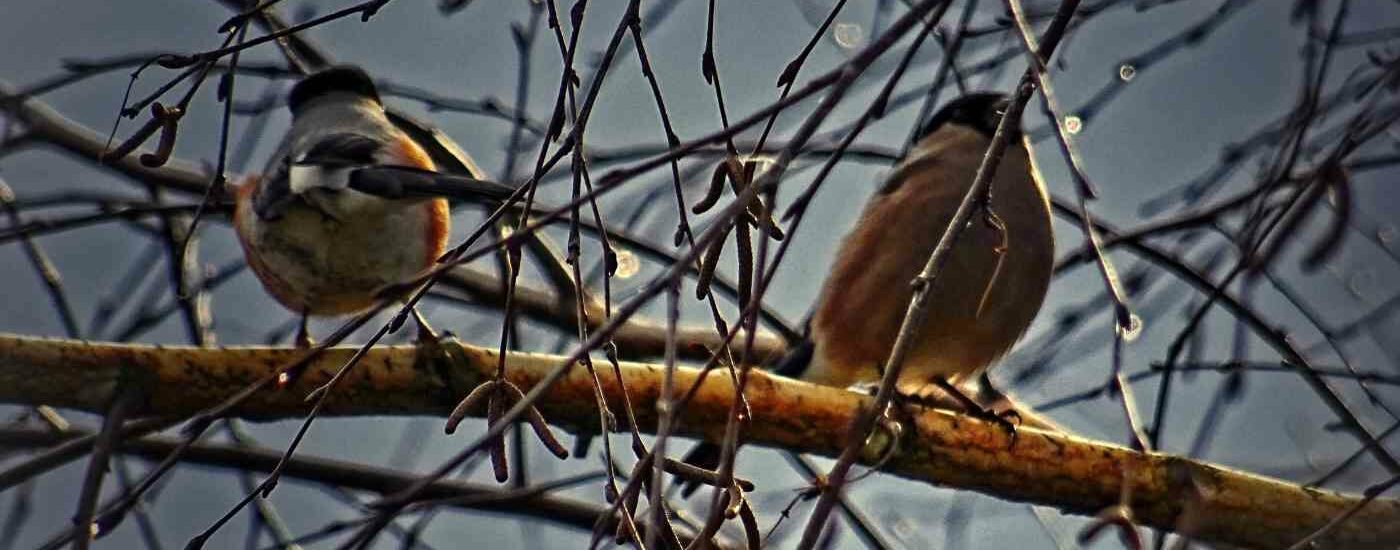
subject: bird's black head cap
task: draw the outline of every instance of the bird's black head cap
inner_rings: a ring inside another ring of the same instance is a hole
[[[372,79],[361,68],[351,65],[341,65],[315,73],[302,80],[293,87],[288,98],[288,106],[295,116],[307,102],[333,92],[345,92],[362,96],[380,103],[380,98]]]
[[[949,123],[954,123],[969,127],[989,137],[993,136],[999,123],[1009,104],[1009,99],[1005,94],[984,92],[967,94],[957,98],[943,106],[920,130],[916,139],[921,140]],[[1018,127],[1011,129],[1019,133]]]

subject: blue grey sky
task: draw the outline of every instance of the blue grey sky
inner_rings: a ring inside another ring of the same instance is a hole
[[[1126,228],[1174,213],[1144,214],[1142,206],[1219,164],[1222,150],[1282,117],[1298,100],[1305,32],[1289,19],[1292,2],[1190,0],[1137,10],[1150,2],[1124,2],[1078,27],[1060,49],[1052,76],[1061,104],[1085,122],[1076,138],[1087,173],[1103,195],[1091,208],[1105,221]],[[527,1],[478,0],[459,13],[443,16],[431,2],[392,2],[366,24],[352,16],[306,33],[343,62],[360,64],[381,80],[466,100],[514,101],[518,63],[509,25],[530,20]],[[0,81],[22,86],[63,72],[63,62],[143,52],[193,52],[216,48],[223,38],[215,29],[231,14],[216,2],[76,2],[10,2],[0,20]],[[876,476],[852,488],[852,495],[892,542],[904,547],[1051,548],[1072,542],[1084,519],[968,493]],[[1325,429],[1335,418],[1296,375],[1255,372],[1200,458],[1294,480],[1312,479],[1357,448],[1355,438]],[[1296,267],[1304,247],[1290,248],[1274,275],[1330,325],[1344,324],[1400,292],[1395,250],[1396,169],[1354,173],[1356,231],[1324,269],[1307,273]],[[771,0],[718,3],[715,50],[731,120],[744,117],[777,99],[776,77],[812,34],[832,0]],[[1056,320],[1103,290],[1095,271],[1080,267],[1053,282],[1046,306],[1023,342],[992,377],[1028,403],[1043,403],[1100,385],[1109,375],[1107,308],[1066,340],[1048,375],[1023,379]],[[815,296],[836,244],[888,168],[878,163],[843,162],[819,195],[767,299],[787,317],[799,321]],[[707,2],[692,0],[644,31],[648,49],[680,140],[695,139],[720,128],[713,94],[700,73]],[[90,319],[117,277],[147,256],[149,244],[130,228],[115,223],[38,239],[62,274],[80,320]],[[441,435],[440,418],[318,421],[301,452],[387,465],[402,440],[420,449],[414,468],[429,469],[465,441]],[[629,43],[609,74],[585,139],[594,150],[665,143],[654,104]],[[189,466],[178,470],[149,508],[166,547],[182,545],[243,496],[236,474]],[[584,546],[587,534],[508,516],[445,512],[430,527],[424,542],[435,548]],[[51,150],[36,149],[0,156],[0,176],[21,198],[64,190],[99,190],[145,196],[131,181]],[[61,337],[63,328],[19,246],[0,246],[0,331]],[[213,293],[214,325],[220,344],[260,343],[270,329],[292,319],[245,273]],[[1125,368],[1135,373],[1162,359],[1198,295],[1168,276],[1141,300],[1145,332],[1129,348]],[[510,123],[479,115],[429,111],[415,101],[391,97],[390,104],[431,120],[464,147],[493,178],[503,179]],[[843,62],[905,8],[871,1],[850,3],[799,76],[799,85]],[[127,81],[125,72],[92,78],[40,98],[75,120],[105,132],[113,126]],[[22,531],[15,548],[33,547],[69,523],[85,463],[79,462],[39,479],[35,494],[36,517]],[[1162,450],[1185,454],[1224,377],[1204,372],[1178,380]],[[285,481],[270,498],[298,534],[360,514],[313,486]],[[752,497],[767,527],[803,482],[772,452],[749,448],[740,463],[740,473],[765,482]],[[210,164],[217,156],[219,108],[210,86],[197,97],[181,126],[176,156]],[[1359,369],[1397,375],[1399,320],[1387,316],[1344,347]],[[534,120],[547,121],[558,84],[561,57],[544,26],[534,45],[527,111]],[[1053,411],[1053,417],[1087,437],[1127,443],[1118,403],[1101,398]],[[581,37],[581,76],[588,83],[625,2],[590,2]],[[1253,303],[1303,348],[1312,349],[1322,336],[1277,289],[1262,285]],[[827,119],[821,131],[843,127],[867,107],[909,40],[869,67],[857,88]],[[500,328],[479,313],[429,305],[429,317],[471,342],[494,345]],[[915,123],[918,101],[890,113],[863,133],[858,144],[899,149]],[[240,253],[226,223],[205,224],[198,258],[211,267],[238,261]],[[1400,11],[1395,3],[1353,2],[1347,34],[1396,26]],[[1218,310],[1205,318],[1202,360],[1230,359],[1234,320]],[[1240,6],[1196,42],[1157,59],[1144,54],[1224,7]],[[627,229],[667,244],[676,224],[674,204],[661,201]],[[1075,192],[1052,141],[1041,139],[1034,148],[1053,194],[1071,199]],[[597,468],[597,457],[558,463],[531,447],[534,480]],[[289,117],[279,108],[244,165],[230,167],[241,173],[260,168]],[[898,91],[926,87],[943,54],[926,44]],[[1003,70],[968,76],[969,90],[1009,90],[1025,64],[1018,59]],[[669,184],[669,172],[659,169],[604,206],[618,217],[645,191]],[[1366,62],[1367,47],[1339,49],[1327,82],[1332,90]],[[1336,384],[1375,432],[1395,423],[1350,384]],[[969,42],[958,63],[967,67],[1005,51],[1009,34]],[[286,83],[241,77],[236,96],[245,102],[284,92]],[[175,315],[136,340],[149,343],[186,344],[181,321]],[[285,447],[297,422],[249,425],[265,446]],[[803,159],[783,181],[783,201],[811,182],[818,161]],[[1384,477],[1368,459],[1333,487],[1355,491]],[[1214,196],[1247,189],[1258,173],[1257,158],[1250,158]],[[786,139],[817,103],[809,100],[779,118],[774,139]],[[135,522],[127,521],[98,547],[139,548]],[[240,547],[247,533],[242,518],[225,527],[209,548]],[[616,297],[626,300],[658,270],[645,267],[638,276],[613,282]],[[1079,247],[1084,237],[1073,225],[1056,221],[1060,253]],[[1200,263],[1224,242],[1215,234],[1180,252]],[[1000,2],[981,2],[972,27],[987,27],[1003,15]],[[153,68],[136,83],[133,98],[152,91],[172,73]],[[535,327],[525,331],[524,346],[551,352],[557,340]],[[327,12],[350,3],[287,2],[285,10]],[[1262,362],[1279,358],[1252,336],[1245,356]],[[1034,135],[1046,135],[1037,98],[1024,121]],[[701,302],[686,303],[685,320],[703,324],[709,315]],[[1126,273],[1138,264],[1133,254],[1115,250],[1109,257]],[[778,531],[783,548],[795,544],[800,518]],[[567,195],[567,178],[547,181],[545,199]],[[277,51],[263,46],[245,54],[248,61],[277,61]],[[1118,91],[1098,112],[1083,111],[1104,88]],[[530,139],[515,178],[521,179],[539,150]],[[1393,154],[1399,135],[1393,128],[1372,152]],[[455,219],[454,235],[464,236],[478,215],[468,212]],[[161,302],[170,298],[160,274],[145,284]],[[710,172],[702,168],[686,188],[698,198]],[[601,502],[600,485],[570,491],[572,496]],[[1140,400],[1152,401],[1156,378],[1135,385]],[[1338,355],[1321,346],[1309,358],[1334,366]],[[1378,386],[1384,404],[1400,405],[1395,387]],[[1390,255],[1364,235],[1390,235]],[[12,513],[10,495],[0,495],[0,518]],[[234,125],[235,143],[249,130],[247,118]],[[140,123],[123,121],[117,134],[124,137]],[[1395,54],[1394,40],[1369,49]],[[1321,218],[1304,227],[1301,237],[1316,233]],[[378,547],[397,547],[397,539],[383,535]],[[317,321],[313,329],[326,333],[336,322]],[[847,533],[837,546],[861,546]],[[1327,21],[1336,2],[1324,2]],[[132,460],[133,473],[148,465]]]

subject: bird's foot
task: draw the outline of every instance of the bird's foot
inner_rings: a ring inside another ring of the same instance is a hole
[[[439,333],[432,328],[416,308],[411,308],[410,313],[416,326],[417,334],[415,342],[415,367],[440,380],[447,400],[454,400],[471,389],[470,383],[463,379],[460,373],[464,365],[468,364],[468,359],[461,354],[461,346],[457,344],[457,338],[449,331]],[[404,321],[400,319],[396,321],[400,327]]]
[[[417,331],[417,341],[420,346],[424,344],[433,345],[437,345],[440,341],[440,337],[431,327],[427,322],[423,315],[415,307],[411,309],[411,313],[414,319]]]
[[[1013,409],[1007,409],[999,412],[984,406],[970,397],[955,385],[940,377],[934,377],[931,382],[940,389],[961,407],[964,413],[974,418],[995,424],[1004,430],[1011,438],[1013,445],[1017,432],[1017,428],[1022,423],[1022,418],[1019,412]],[[930,400],[926,396],[920,399]]]
[[[980,408],[979,410],[971,411],[967,411],[969,415],[982,420],[993,423],[1004,430],[1012,438],[1013,444],[1017,433],[1017,429],[1022,423],[1022,418],[1019,412],[1013,409],[1009,409],[998,411],[988,408]]]

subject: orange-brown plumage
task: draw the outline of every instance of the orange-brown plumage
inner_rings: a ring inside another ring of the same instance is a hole
[[[250,267],[269,294],[288,309],[311,316],[356,313],[375,304],[384,288],[414,278],[429,269],[445,249],[450,222],[446,199],[388,199],[347,188],[350,172],[369,166],[393,166],[432,171],[436,168],[426,151],[389,121],[370,80],[359,69],[337,68],[307,78],[292,91],[293,128],[263,174],[272,180],[251,178],[236,189],[235,227]]]
[[[424,269],[429,269],[445,251],[450,229],[450,217],[448,201],[444,199],[428,200],[422,207],[429,222],[425,228],[425,241],[427,245]],[[405,137],[397,141],[389,164],[432,170],[437,170],[430,156],[420,145]]]
[[[967,94],[948,103],[920,129],[921,138],[868,203],[841,244],[818,297],[807,335],[774,367],[776,372],[814,383],[842,387],[879,380],[910,306],[915,278],[919,276],[967,192],[1005,112],[1006,98],[998,93]],[[931,284],[925,323],[912,336],[899,381],[901,391],[918,392],[937,377],[955,384],[973,378],[1008,351],[1033,320],[1046,294],[1053,265],[1054,247],[1048,200],[1019,132],[1014,130],[991,186],[991,211],[1004,223],[1005,233],[989,224],[985,214],[974,214]],[[720,447],[706,443],[695,448],[685,461],[709,469],[718,465]]]
[[[921,142],[891,176],[891,185],[870,200],[853,229],[843,241],[820,296],[810,327],[815,356],[803,379],[835,386],[877,380],[880,366],[889,355],[912,297],[912,282],[921,271],[968,188],[989,142],[988,136],[963,126],[948,126]],[[1006,224],[1006,250],[999,256],[1003,236],[978,214],[962,233],[933,286],[929,314],[908,355],[900,385],[923,385],[936,375],[956,382],[977,374],[1010,349],[1035,316],[1048,285],[1054,253],[1048,206],[1042,187],[1032,178],[1027,151],[1020,143],[1012,143],[993,182],[992,208]]]
[[[251,240],[245,229],[248,216],[256,216],[244,205],[249,205],[258,182],[258,176],[250,175],[235,187],[235,207],[232,220],[240,245],[244,252],[247,263],[263,286],[274,299],[287,308],[300,312],[299,299],[292,294],[288,283],[280,278],[277,273],[263,262],[257,248],[250,245]]]

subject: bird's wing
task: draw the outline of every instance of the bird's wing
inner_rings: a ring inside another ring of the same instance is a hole
[[[391,108],[386,110],[387,117],[394,126],[423,148],[433,162],[439,172],[481,179],[486,178],[485,173],[465,151],[449,137],[431,125]]]
[[[289,158],[272,169],[253,197],[253,209],[260,219],[276,219],[282,216],[287,206],[296,200],[297,196],[313,188],[342,189],[346,187],[346,178],[333,172],[374,163],[376,153],[382,149],[383,144],[375,139],[361,134],[349,133],[336,133],[320,138],[295,159]]]
[[[377,154],[384,146],[384,142],[363,134],[346,132],[330,134],[315,141],[293,164],[305,166],[333,166],[337,167],[369,165],[375,163]]]

